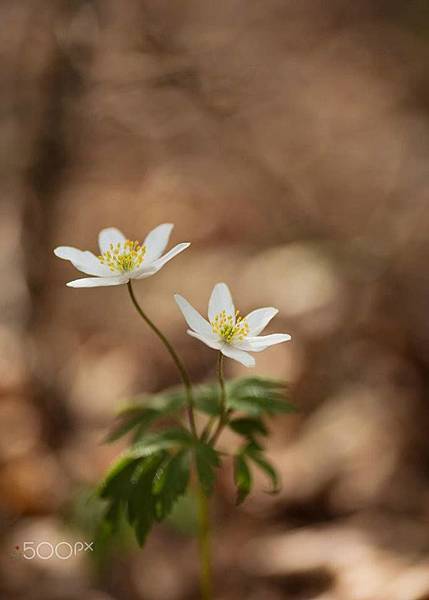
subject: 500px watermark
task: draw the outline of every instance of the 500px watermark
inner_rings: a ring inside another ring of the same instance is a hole
[[[16,550],[19,551],[26,560],[39,559],[44,560],[48,560],[54,557],[61,560],[66,560],[82,552],[90,552],[94,550],[94,542],[90,542],[78,541],[73,544],[65,541],[62,541],[54,544],[47,541],[38,542],[30,541],[25,541],[21,550],[20,546],[16,546]]]

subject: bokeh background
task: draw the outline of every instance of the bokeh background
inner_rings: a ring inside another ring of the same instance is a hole
[[[181,292],[203,311],[213,283],[228,281],[242,311],[269,304],[281,309],[272,330],[292,333],[293,341],[258,355],[256,373],[288,379],[299,413],[273,420],[269,454],[281,473],[284,487],[276,498],[264,494],[265,482],[257,480],[255,494],[236,510],[230,466],[224,465],[213,505],[217,599],[221,600],[424,600],[429,598],[429,441],[428,196],[429,174],[429,6],[426,0],[264,0],[102,0],[2,0],[0,45],[1,85],[0,139],[2,192],[0,203],[0,597],[9,600],[190,600],[199,598],[191,499],[178,508],[172,522],[156,528],[144,550],[139,550],[127,532],[96,556],[81,553],[69,560],[24,560],[23,542],[91,540],[98,513],[90,493],[122,446],[101,443],[122,401],[141,391],[156,391],[178,380],[172,362],[133,311],[123,287],[72,291],[63,284],[77,275],[70,265],[54,258],[52,248],[64,244],[95,250],[98,229],[115,224],[136,240],[162,221],[176,223],[172,243],[191,240],[192,246],[155,277],[138,284],[136,292],[148,313],[163,327],[182,353],[195,381],[208,380],[214,373],[214,354],[187,335],[171,294]],[[229,361],[228,376],[242,375],[245,369]],[[235,442],[224,436],[225,447]]]

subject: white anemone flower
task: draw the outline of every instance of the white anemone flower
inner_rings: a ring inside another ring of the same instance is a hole
[[[201,316],[186,299],[176,293],[175,299],[190,329],[186,332],[201,341],[211,348],[218,350],[224,355],[237,361],[248,367],[255,366],[255,359],[247,352],[260,352],[273,345],[288,341],[292,338],[287,334],[274,334],[262,336],[259,335],[273,317],[278,313],[278,309],[271,307],[266,307],[254,310],[243,318],[235,308],[229,288],[225,283],[217,283],[213,289],[208,306],[208,320]]]
[[[165,223],[150,231],[143,243],[126,239],[123,233],[116,228],[112,227],[101,230],[98,237],[100,252],[99,257],[88,251],[82,251],[74,247],[62,246],[55,248],[54,252],[57,257],[71,262],[75,268],[92,277],[77,279],[66,284],[70,287],[85,287],[112,286],[126,284],[132,279],[143,279],[155,274],[169,261],[188,247],[191,243],[180,243],[163,255],[173,228],[173,224]]]

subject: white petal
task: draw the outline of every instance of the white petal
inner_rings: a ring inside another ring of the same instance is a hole
[[[215,339],[211,326],[206,319],[203,318],[198,312],[185,298],[178,294],[174,294],[174,298],[185,319],[185,320],[189,327],[198,333],[206,336],[209,338]]]
[[[200,334],[192,330],[187,330],[187,333],[191,336],[201,341],[205,344],[211,348],[218,350],[222,349],[223,342],[220,341]]]
[[[246,321],[249,327],[249,336],[257,336],[267,325],[274,316],[279,312],[278,309],[271,307],[265,307],[263,308],[257,309],[249,313],[245,318]]]
[[[155,274],[158,270],[158,269],[152,266],[145,266],[129,273],[130,280],[131,279],[143,279],[151,276]]]
[[[123,244],[126,240],[124,234],[116,228],[112,227],[101,230],[98,237],[98,241],[101,253],[103,253],[109,249],[111,244],[115,245],[118,243]]]
[[[74,247],[65,246],[61,246],[54,249],[54,254],[58,257],[62,259],[71,261],[78,259],[82,252],[82,251]]]
[[[237,361],[247,367],[253,367],[255,364],[255,359],[250,355],[246,352],[242,350],[228,344],[224,344],[221,349],[221,351],[224,355]]]
[[[160,270],[164,265],[178,254],[190,246],[190,243],[180,243],[174,247],[162,257],[152,262],[150,266],[156,268],[156,271]]]
[[[225,310],[227,314],[232,316],[235,324],[235,308],[229,288],[225,283],[219,283],[214,286],[209,302],[208,309],[208,314],[210,322],[212,321],[217,314]]]
[[[238,348],[248,351],[255,352],[260,352],[273,345],[289,341],[291,338],[291,336],[287,334],[270,334],[272,335],[249,337],[247,337],[244,341],[233,344]]]
[[[151,262],[159,258],[164,251],[168,243],[170,235],[174,225],[169,223],[165,223],[160,225],[148,233],[144,241],[144,243],[146,250],[144,261]]]
[[[80,288],[94,287],[107,286],[114,286],[124,284],[129,281],[129,276],[119,275],[121,276],[103,277],[95,277],[78,279],[67,283],[66,285],[69,287]]]
[[[107,265],[102,265],[96,256],[92,253],[88,251],[82,251],[73,247],[61,246],[54,249],[54,254],[61,259],[68,260],[79,270],[87,274],[97,276],[108,276],[112,273]]]

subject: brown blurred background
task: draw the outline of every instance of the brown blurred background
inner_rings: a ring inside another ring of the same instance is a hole
[[[142,552],[127,532],[95,557],[82,553],[68,560],[24,560],[23,542],[91,540],[97,517],[91,491],[122,446],[100,443],[121,403],[140,390],[155,391],[178,381],[173,364],[133,311],[123,287],[73,290],[63,285],[78,275],[70,265],[56,259],[51,249],[62,244],[95,250],[98,230],[114,224],[134,239],[142,239],[150,228],[164,221],[176,223],[172,243],[191,240],[192,246],[154,278],[138,283],[136,290],[148,313],[163,326],[183,355],[196,382],[214,374],[214,353],[188,336],[171,294],[181,292],[203,311],[213,283],[223,280],[230,284],[242,312],[265,304],[280,307],[273,331],[291,332],[294,341],[257,355],[256,373],[288,379],[300,413],[273,421],[269,454],[283,476],[282,493],[274,498],[264,494],[265,481],[241,508],[235,509],[230,466],[223,467],[214,506],[216,594],[219,600],[424,600],[429,598],[429,415],[427,402],[429,350],[428,292],[429,78],[429,5],[427,0],[264,0],[175,0],[4,0],[0,3],[2,84],[0,130],[2,192],[0,206],[0,514],[1,518],[0,597],[8,600],[190,600],[198,598],[196,554],[192,530],[192,504],[182,503],[172,522],[156,529]],[[242,375],[245,369],[229,361],[228,375]]]

